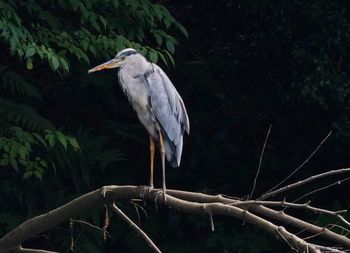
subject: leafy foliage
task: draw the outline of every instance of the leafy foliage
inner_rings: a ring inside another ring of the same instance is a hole
[[[0,88],[5,92],[7,92],[11,94],[16,94],[21,96],[25,96],[38,99],[38,100],[42,100],[42,98],[40,94],[40,92],[36,86],[28,82],[27,80],[17,73],[8,68],[8,66],[1,66],[0,69],[0,74],[2,78],[0,85]]]
[[[90,64],[90,56],[99,56],[108,57],[112,54],[126,47],[133,47],[147,54],[152,60],[157,61],[158,56],[166,63],[172,59],[171,55],[165,50],[141,46],[146,37],[153,37],[159,47],[165,46],[170,52],[174,53],[176,41],[174,37],[166,33],[162,27],[167,29],[173,27],[187,36],[186,30],[170,14],[164,6],[146,1],[137,0],[127,1],[79,1],[75,0],[67,1],[57,1],[53,3],[48,3],[44,1],[32,2],[19,1],[19,2],[9,0],[0,2],[1,18],[0,22],[1,36],[2,40],[10,45],[11,54],[17,55],[21,59],[25,60],[27,69],[32,69],[39,63],[39,59],[48,63],[53,71],[68,72],[73,58]],[[57,13],[65,13],[59,18]]]
[[[58,131],[53,132],[47,129],[44,136],[37,133],[29,133],[18,127],[10,127],[8,132],[3,132],[0,141],[0,150],[2,155],[0,159],[0,166],[9,166],[13,168],[17,171],[21,170],[23,173],[23,179],[26,179],[32,176],[34,176],[41,179],[44,171],[48,166],[49,161],[43,159],[39,156],[35,156],[39,153],[37,149],[42,149],[48,151],[58,145],[62,145],[66,150],[70,146],[76,151],[80,149],[78,144],[75,138],[69,137],[64,135]]]
[[[121,138],[125,138],[125,126],[112,115],[118,115],[122,110],[117,107],[119,98],[114,95],[114,81],[111,77],[87,76],[87,70],[90,65],[114,56],[118,51],[127,47],[132,47],[140,51],[153,62],[160,62],[167,65],[174,64],[173,55],[177,41],[174,36],[187,36],[187,31],[169,12],[163,5],[153,3],[147,0],[101,0],[37,1],[0,0],[0,42],[1,46],[0,65],[0,198],[2,203],[0,211],[0,234],[2,235],[28,217],[65,203],[75,195],[106,184],[106,178],[126,180],[117,169],[111,173],[111,168],[120,167],[127,158],[121,150],[122,146]],[[75,251],[97,252],[103,242],[94,233],[82,235],[90,239],[77,244]],[[60,231],[52,242],[58,247],[68,247],[65,232]],[[99,212],[85,216],[97,223],[101,222]]]
[[[30,72],[24,71],[20,68],[21,75],[13,69],[11,64],[0,66],[1,81],[0,86],[4,95],[12,97],[11,99],[5,98],[0,98],[0,109],[2,134],[10,130],[23,128],[43,134],[48,144],[46,149],[53,149],[55,144],[59,142],[66,152],[69,144],[76,152],[78,145],[75,139],[66,136],[55,130],[55,126],[47,119],[39,115],[36,110],[45,99],[43,91],[49,88],[46,75],[41,75],[42,70],[47,71],[48,66],[59,74],[68,73],[71,67],[81,62],[90,63],[90,57],[110,57],[116,52],[126,47],[133,47],[143,52],[156,62],[160,58],[164,63],[173,62],[172,56],[167,51],[174,52],[175,38],[162,29],[173,28],[181,33],[188,35],[184,27],[175,20],[164,6],[146,1],[62,1],[51,3],[40,1],[18,2],[9,0],[0,2],[0,31],[1,29],[0,40],[3,45],[8,45],[9,49],[7,61],[16,56],[26,67]],[[103,168],[109,163],[120,159],[120,152],[112,150],[102,152],[99,148],[95,151],[100,152],[101,165]],[[150,46],[140,46],[146,38],[153,38],[158,49],[154,49]],[[34,141],[34,133],[25,132],[33,138],[27,140],[27,144]],[[13,125],[20,128],[12,128]],[[23,156],[24,160],[29,157]],[[59,13],[63,14],[60,18]]]

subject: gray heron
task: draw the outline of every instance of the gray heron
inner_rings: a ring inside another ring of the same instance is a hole
[[[188,134],[190,130],[189,120],[183,100],[164,71],[157,65],[150,62],[136,50],[131,48],[127,48],[117,53],[115,58],[97,66],[89,70],[89,73],[106,69],[119,68],[118,77],[121,88],[126,95],[134,110],[135,110],[140,121],[149,133],[150,149],[150,187],[154,187],[153,180],[154,158],[155,144],[159,147],[162,164],[162,184],[164,200],[166,195],[165,164],[165,157],[172,167],[178,167],[180,164],[183,146],[183,135],[185,130]]]

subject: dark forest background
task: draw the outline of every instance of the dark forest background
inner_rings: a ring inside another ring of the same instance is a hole
[[[174,1],[112,0],[26,1],[0,0],[0,237],[25,220],[59,206],[82,194],[107,184],[148,184],[149,167],[148,135],[140,124],[119,87],[116,69],[87,75],[87,69],[113,57],[120,50],[126,47],[133,47],[164,69],[180,93],[188,110],[191,126],[191,135],[185,136],[183,159],[179,169],[168,168],[167,184],[171,188],[244,197],[251,191],[261,151],[268,128],[272,124],[254,197],[258,197],[279,182],[305,161],[330,131],[333,132],[318,151],[288,182],[292,182],[327,170],[350,166],[350,2],[342,0],[300,0]],[[279,252],[289,249],[288,245],[251,226],[228,218],[214,217],[215,232],[211,232],[209,218],[186,214],[149,204],[146,208],[148,218],[140,212],[142,227],[164,252],[176,253],[185,252]],[[74,224],[75,252],[149,252],[146,244],[117,217],[112,217],[109,231],[112,237],[104,243],[101,232],[80,224]],[[70,251],[70,232],[68,221],[27,242],[26,245],[66,252]],[[350,208],[349,185],[343,184],[309,196],[313,203],[329,209]],[[102,227],[104,209],[87,210],[78,218]],[[314,189],[327,185],[331,181],[324,180],[317,184],[292,192],[287,196],[292,200]],[[127,202],[119,204],[136,221],[137,215],[133,205]],[[156,162],[156,185],[160,186],[160,161]],[[319,216],[314,222],[321,225],[330,222],[328,217]],[[296,215],[309,219],[306,213]]]

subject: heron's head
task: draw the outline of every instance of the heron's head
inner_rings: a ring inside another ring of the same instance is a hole
[[[114,59],[108,61],[97,66],[93,68],[88,71],[90,73],[106,69],[117,68],[129,61],[132,56],[139,54],[135,49],[130,48],[126,48],[119,52],[117,54]]]

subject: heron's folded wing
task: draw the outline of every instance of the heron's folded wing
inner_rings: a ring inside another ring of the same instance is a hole
[[[159,122],[161,126],[166,133],[170,140],[177,146],[182,139],[183,132],[186,130],[189,134],[190,129],[188,116],[182,99],[169,79],[162,69],[158,65],[152,64],[151,70],[146,73],[146,79],[149,86],[150,94],[151,109]]]

